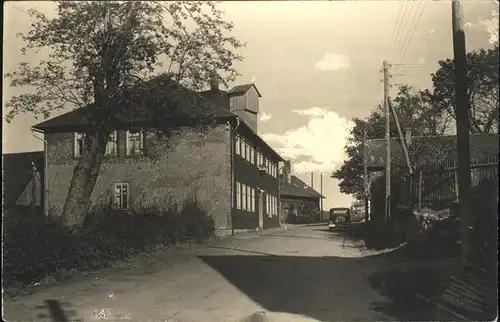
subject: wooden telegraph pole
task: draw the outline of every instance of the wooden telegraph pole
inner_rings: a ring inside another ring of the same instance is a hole
[[[365,223],[368,223],[369,219],[369,191],[368,168],[368,162],[367,139],[367,122],[364,122],[363,135],[363,167],[364,189],[364,213]]]
[[[323,195],[323,172],[320,172],[320,194]],[[320,205],[321,217],[319,218],[322,218],[323,214],[323,198],[320,198]]]
[[[388,221],[391,215],[391,191],[390,187],[391,179],[391,158],[390,135],[390,117],[389,94],[389,65],[385,60],[383,63],[383,70],[384,92],[384,96],[385,124],[385,148],[386,146],[385,155],[385,207],[384,226],[387,231],[388,228]]]
[[[458,167],[459,213],[462,220],[462,233],[461,237],[462,263],[465,267],[470,264],[473,253],[474,224],[470,208],[471,175],[470,169],[469,108],[467,93],[467,69],[465,35],[463,27],[463,13],[461,1],[457,0],[452,0],[452,7],[453,47],[454,54],[455,72],[456,125],[457,133]]]

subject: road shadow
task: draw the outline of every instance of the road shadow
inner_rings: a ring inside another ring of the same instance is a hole
[[[44,305],[40,305],[36,307],[40,312],[37,316],[38,319],[49,319],[55,322],[70,322],[68,321],[77,322],[83,322],[83,319],[79,317],[76,310],[71,303],[67,302],[61,302],[57,300],[50,299],[44,301]]]
[[[446,265],[439,270],[432,267],[426,269],[416,268],[383,269],[383,267],[390,267],[389,263],[400,262],[402,255],[387,253],[375,256],[358,258],[283,256],[231,256],[200,256],[199,258],[222,275],[232,284],[268,311],[303,315],[322,321],[357,320],[367,320],[366,316],[361,316],[360,306],[370,306],[371,320],[433,320],[432,315],[424,307],[422,301],[418,301],[416,295],[422,293],[427,296],[446,276],[445,272],[451,270],[456,264]],[[374,297],[366,292],[367,288],[374,290],[387,300],[383,302],[373,302]]]

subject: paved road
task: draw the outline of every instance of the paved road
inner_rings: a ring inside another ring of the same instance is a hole
[[[6,298],[4,304],[4,319],[11,321],[119,320],[148,321],[229,321],[267,321],[348,321],[401,320],[394,307],[390,294],[374,281],[374,276],[395,268],[403,269],[404,264],[388,261],[385,254],[375,254],[364,249],[362,244],[345,241],[340,233],[331,233],[321,226],[309,226],[290,229],[270,235],[237,237],[217,241],[206,247],[200,247],[186,251],[159,252],[149,257],[141,257],[120,267],[110,268],[55,285],[42,285],[33,294],[17,297],[15,301]]]

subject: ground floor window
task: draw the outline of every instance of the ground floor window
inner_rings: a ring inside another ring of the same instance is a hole
[[[129,208],[129,184],[127,183],[115,183],[114,186],[114,203],[115,209],[124,210],[130,209]]]
[[[248,211],[255,211],[256,204],[255,199],[256,201],[256,193],[255,188],[251,187],[248,185],[242,183],[236,182],[236,209]]]
[[[266,200],[266,213],[267,213],[269,217],[276,216],[278,213],[278,198],[275,196],[269,195],[268,193]]]

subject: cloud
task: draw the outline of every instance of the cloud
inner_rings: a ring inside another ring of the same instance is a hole
[[[499,35],[498,33],[499,29],[499,13],[494,9],[491,13],[491,18],[477,22],[478,23],[472,22],[468,22],[464,24],[464,28],[474,30],[479,30],[486,31],[489,35],[489,43],[493,45],[493,44],[498,43],[498,39]]]
[[[272,119],[272,115],[267,113],[263,113],[260,117],[260,121],[265,122],[266,122]]]
[[[284,158],[292,160],[293,168],[296,173],[304,173],[312,171],[331,172],[340,167],[346,157],[344,148],[350,135],[350,131],[354,124],[347,119],[340,116],[335,112],[326,110],[319,107],[314,107],[307,110],[296,110],[295,113],[310,116],[307,124],[301,127],[287,131],[282,134],[269,133],[262,136],[265,140],[281,154]]]
[[[332,53],[326,53],[323,58],[323,59],[317,62],[314,67],[315,69],[323,71],[331,71],[345,69],[350,67],[350,61],[348,56]]]
[[[485,28],[488,33],[490,37],[489,39],[489,43],[493,45],[493,44],[498,43],[499,33],[499,15],[497,11],[493,9],[491,19],[485,20],[480,22],[484,29]]]
[[[328,111],[316,106],[315,106],[305,110],[292,110],[293,112],[298,114],[307,116],[316,117],[324,116]]]

